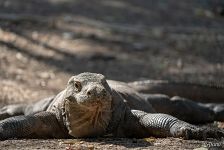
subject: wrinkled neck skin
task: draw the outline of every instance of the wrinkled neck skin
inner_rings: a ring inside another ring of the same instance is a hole
[[[65,120],[65,124],[68,130],[70,135],[74,137],[92,137],[99,136],[104,134],[109,123],[111,116],[110,107],[111,107],[109,103],[102,106],[94,105],[96,106],[81,106],[76,103],[76,104],[68,100],[65,100],[64,106],[65,110],[65,114],[64,118]]]
[[[113,97],[111,106],[112,114],[107,130],[107,135],[112,135],[114,137],[125,137],[125,133],[123,132],[123,128],[124,120],[126,119],[124,119],[126,112],[128,109],[127,105],[124,103],[124,99],[122,97],[116,90],[112,89],[112,97]]]
[[[67,129],[70,135],[76,138],[89,137],[93,137],[100,136],[104,134],[111,118],[111,96],[107,98],[109,98],[109,100],[97,100],[97,102],[91,102],[87,104],[79,104],[75,101],[75,97],[74,99],[67,99],[68,95],[67,96],[66,91],[64,91],[63,94],[63,101],[59,102],[58,107],[62,113],[61,117],[62,115],[63,122]]]

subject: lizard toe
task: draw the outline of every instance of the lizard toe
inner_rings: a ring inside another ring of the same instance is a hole
[[[189,139],[206,140],[208,138],[214,138],[219,139],[223,137],[224,137],[224,131],[220,129],[216,129],[208,128],[202,127],[204,128],[193,126],[186,126],[188,127],[184,127],[180,128],[180,133],[181,133],[180,137],[183,137],[185,139]]]

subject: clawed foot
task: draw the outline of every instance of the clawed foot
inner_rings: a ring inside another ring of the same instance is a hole
[[[206,140],[208,138],[214,138],[218,139],[224,137],[224,130],[220,129],[216,129],[208,127],[207,128],[205,127],[200,127],[188,124],[184,124],[178,127],[177,126],[173,129],[175,130],[177,130],[173,132],[175,137],[182,137],[184,139],[189,139]]]

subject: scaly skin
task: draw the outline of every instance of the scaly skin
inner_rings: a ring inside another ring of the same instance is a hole
[[[102,136],[110,134],[114,137],[149,137],[147,136],[164,137],[170,136],[177,137],[182,137],[186,139],[192,139],[219,138],[224,137],[224,131],[220,130],[201,128],[186,122],[203,123],[218,120],[224,120],[224,109],[223,105],[213,104],[208,104],[197,103],[187,99],[179,97],[170,97],[165,95],[143,94],[136,91],[134,85],[116,81],[106,80],[104,76],[100,74],[90,73],[83,73],[70,78],[66,88],[56,96],[48,98],[31,105],[10,105],[5,107],[0,110],[0,124],[0,139],[17,138],[72,138],[95,137]]]

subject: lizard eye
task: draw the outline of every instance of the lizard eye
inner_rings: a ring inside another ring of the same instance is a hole
[[[76,91],[81,91],[81,83],[77,81],[74,82],[74,86],[76,89]]]

